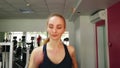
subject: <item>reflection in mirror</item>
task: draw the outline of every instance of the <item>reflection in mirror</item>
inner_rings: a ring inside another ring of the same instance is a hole
[[[13,51],[14,52],[10,53],[10,48],[11,44],[10,46],[6,46],[0,45],[0,68],[27,68],[29,62],[29,58],[31,53],[33,49],[37,47],[42,45],[45,39],[48,38],[47,32],[0,32],[0,43],[7,43],[11,42],[10,43],[12,42],[13,47],[12,49]],[[62,36],[61,39],[62,40],[64,44],[69,45],[69,32],[66,31]],[[12,64],[9,62],[11,61],[9,57],[10,56],[11,56],[10,54],[14,55],[12,56],[13,60],[12,58]],[[9,67],[9,65],[12,65],[12,67]]]

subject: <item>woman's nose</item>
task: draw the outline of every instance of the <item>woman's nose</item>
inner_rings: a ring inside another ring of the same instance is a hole
[[[55,34],[57,31],[57,29],[54,28],[53,31]]]

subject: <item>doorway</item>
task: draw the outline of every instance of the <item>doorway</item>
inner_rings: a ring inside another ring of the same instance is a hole
[[[103,19],[102,21],[100,21],[95,24],[96,28],[96,54],[97,62],[96,60],[97,64],[97,67],[95,68],[107,68],[107,50],[106,39],[106,35],[105,22]]]

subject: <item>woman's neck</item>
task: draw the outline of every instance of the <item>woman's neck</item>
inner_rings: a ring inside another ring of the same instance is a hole
[[[52,48],[60,47],[62,44],[61,40],[54,40],[50,39],[48,43],[48,45]]]

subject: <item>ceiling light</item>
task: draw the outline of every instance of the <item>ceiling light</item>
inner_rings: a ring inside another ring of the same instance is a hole
[[[28,3],[25,5],[28,7],[31,5]]]

